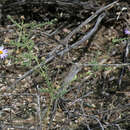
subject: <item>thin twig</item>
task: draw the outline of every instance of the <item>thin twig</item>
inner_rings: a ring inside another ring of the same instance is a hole
[[[40,102],[39,90],[39,86],[37,84],[37,112],[39,121],[38,126],[38,130],[42,130],[42,124],[41,115]]]
[[[126,63],[116,64],[102,64],[98,63],[100,64],[82,64],[84,67],[91,66],[89,67],[94,66],[105,66],[103,67],[112,66],[120,67],[125,66],[130,66],[130,63]]]
[[[90,91],[90,92],[85,95],[84,95],[81,97],[77,99],[74,100],[76,101],[74,101],[69,105],[71,106],[75,104],[76,102],[80,101],[84,98],[85,98],[91,94],[93,94],[93,91]]]
[[[130,45],[129,40],[126,40],[126,44],[124,53],[123,58],[123,63],[126,63],[128,58],[129,51],[129,47]],[[118,84],[119,84],[120,87],[122,83],[122,79],[125,73],[125,71],[126,67],[124,66],[121,70]]]
[[[50,117],[48,130],[51,128],[52,122],[55,116],[57,110],[58,100],[57,99],[53,101],[52,111],[51,112]]]
[[[95,116],[94,117],[94,118],[99,124],[102,130],[104,130],[104,128],[102,124],[99,119]]]

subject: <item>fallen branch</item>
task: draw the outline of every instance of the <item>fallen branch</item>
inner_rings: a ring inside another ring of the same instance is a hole
[[[91,16],[87,19],[81,24],[71,32],[69,34],[62,42],[62,44],[65,44],[63,45],[68,44],[68,40],[75,34],[78,32],[79,32],[80,29],[84,26],[90,22],[99,15],[99,14],[107,9],[109,9],[113,7],[118,1],[116,1],[108,5],[103,7],[98,10]]]
[[[51,51],[50,54],[54,55],[56,52],[57,54],[57,50],[60,50],[58,49],[64,45],[65,46],[66,44],[67,46],[69,41],[73,35],[80,31],[81,28],[89,23],[95,18],[102,12],[106,10],[107,9],[109,9],[113,7],[118,1],[118,0],[108,5],[103,7],[96,11],[93,15],[88,18],[81,24],[71,32],[62,40],[60,42],[61,45],[58,46]]]
[[[25,73],[25,74],[13,83],[12,85],[8,87],[7,92],[9,89],[13,89],[17,83],[25,78],[31,74],[37,69],[40,67],[41,67],[45,64],[46,64],[51,61],[58,55],[58,56],[62,56],[66,53],[70,51],[70,50],[75,48],[81,44],[82,43],[91,38],[93,34],[97,31],[98,27],[100,24],[102,20],[105,16],[104,12],[103,14],[100,15],[98,19],[96,24],[93,29],[89,32],[80,40],[75,43],[69,47],[61,51],[56,53],[56,55],[52,55],[47,59],[43,62],[42,62],[38,65],[33,68]],[[96,13],[91,16],[87,19],[73,31],[62,41],[64,45],[65,44],[69,42],[68,41],[73,35],[79,31],[81,27],[82,27],[91,21],[102,12],[109,8],[114,7],[112,6],[118,2],[119,1],[116,1],[96,11]],[[58,48],[62,47],[62,45],[59,45]]]
[[[59,52],[55,55],[50,56],[50,57],[43,62],[42,62],[38,65],[36,66],[32,69],[25,73],[22,77],[17,80],[9,87],[8,86],[7,92],[9,89],[13,89],[17,83],[25,78],[31,74],[37,69],[47,63],[51,61],[57,56],[62,56],[66,53],[70,51],[71,49],[75,49],[76,48],[84,42],[92,37],[92,34],[93,36],[96,31],[97,31],[100,24],[102,20],[105,16],[105,13],[102,13],[98,18],[98,19],[93,29],[89,32],[80,40],[70,46],[71,47],[66,48],[63,50]]]
[[[116,4],[118,1],[118,0],[106,6],[101,8],[102,9],[97,10],[96,13],[95,13],[87,19],[80,25],[67,36],[62,42],[62,44],[66,44],[71,37],[80,30],[83,26],[87,24],[91,21],[102,12],[109,8],[113,7],[115,3]],[[37,69],[47,63],[54,59],[56,56],[52,55],[47,59],[46,60],[46,61],[41,63],[41,64],[36,66],[32,69],[27,72],[20,78],[13,83],[10,88],[11,88],[17,84],[17,83],[25,78],[31,74]],[[92,29],[92,31],[91,31],[86,35],[83,37],[84,38],[74,44],[70,47],[65,49],[62,51],[56,54],[58,55],[62,55],[67,52],[72,48],[75,48],[76,47],[83,42],[89,39],[96,30]],[[62,47],[62,45],[60,45],[56,48],[58,48]],[[102,17],[100,20],[101,20],[104,18]],[[98,20],[99,24],[101,21],[99,22]],[[97,30],[97,27],[96,28]]]

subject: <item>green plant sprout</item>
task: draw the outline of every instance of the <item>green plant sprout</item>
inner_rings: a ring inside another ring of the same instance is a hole
[[[27,28],[29,27],[31,31],[32,27],[33,29],[38,27],[47,25],[48,24],[52,24],[56,21],[55,19],[49,22],[38,24],[34,23],[34,22],[30,24],[28,24],[24,23],[23,18],[21,22],[22,23],[18,23],[14,20],[13,20],[11,16],[8,16],[8,17],[11,21],[14,25],[15,24],[18,29],[18,40],[12,40],[11,39],[10,44],[16,47],[16,50],[21,49],[23,52],[25,49],[25,52],[20,53],[13,59],[15,59],[15,63],[19,63],[20,62],[22,66],[27,67],[31,67],[32,69],[33,65],[32,67],[32,62],[35,61],[38,65],[40,64],[38,60],[38,58],[35,54],[33,50],[35,46],[35,45],[34,41],[30,39],[30,33],[28,33]],[[53,96],[52,92],[53,90],[51,86],[52,86],[52,83],[50,81],[47,70],[47,67],[44,63],[43,67],[40,67],[39,70],[37,70],[43,78],[45,78],[46,83],[48,87],[49,88],[42,90],[45,92],[49,92],[51,96]]]
[[[95,71],[97,71],[99,68],[99,66],[95,66],[97,65],[93,66],[92,65],[92,69]],[[94,60],[89,63],[91,64],[98,64],[98,63],[94,58]]]
[[[128,40],[128,38],[116,38],[112,40],[112,43],[122,42],[123,41]]]
[[[23,18],[22,21],[19,23],[18,23],[14,20],[13,20],[11,16],[8,16],[12,23],[16,25],[17,29],[18,40],[11,40],[9,44],[16,48],[16,51],[14,52],[15,54],[17,50],[18,51],[20,52],[18,54],[14,56],[10,56],[10,57],[13,61],[14,64],[18,64],[24,67],[26,67],[33,68],[33,64],[34,62],[38,65],[40,66],[39,60],[37,56],[34,51],[35,44],[34,41],[30,39],[31,33],[32,32],[27,30],[30,29],[34,29],[45,26],[46,25],[50,25],[52,24],[57,20],[55,19],[49,22],[43,23],[38,24],[33,22],[33,23],[28,24],[24,23],[24,22]],[[56,89],[54,87],[48,74],[48,69],[46,65],[44,63],[44,65],[35,71],[39,72],[40,76],[42,76],[45,80],[47,87],[48,88],[42,88],[41,87],[40,92],[48,93],[50,98],[50,103],[48,107],[47,115],[49,115],[49,113],[51,106],[52,103],[55,98]]]

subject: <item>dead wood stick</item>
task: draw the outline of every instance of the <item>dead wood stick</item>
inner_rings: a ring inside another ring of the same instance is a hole
[[[93,29],[89,32],[80,40],[75,43],[68,48],[66,48],[63,50],[57,53],[58,56],[62,56],[66,53],[70,51],[72,49],[76,48],[77,47],[84,42],[92,37],[92,36],[97,30],[102,20],[105,16],[105,13],[102,13],[98,18],[98,19]],[[25,78],[31,74],[37,69],[41,67],[45,64],[53,60],[56,56],[57,55],[53,55],[51,56],[43,62],[42,62],[38,65],[35,66],[35,67],[28,71],[21,77],[17,80],[9,87],[8,88],[7,90],[12,89],[14,88],[17,83]]]
[[[126,40],[125,53],[124,51],[123,59],[123,63],[127,63],[129,53],[129,49],[130,43],[129,45],[129,40]],[[122,79],[125,73],[126,66],[122,66],[124,67],[121,69],[119,80],[118,83],[120,87],[122,83]]]
[[[75,29],[76,30],[71,33],[63,40],[64,42],[63,44],[66,44],[67,43],[69,39],[73,36],[73,34],[77,33],[80,29],[81,28],[88,23],[94,19],[95,17],[106,9],[110,8],[111,7],[118,2],[118,0],[114,2],[96,11],[96,13],[91,16],[87,19],[80,25]],[[17,83],[25,78],[31,74],[37,69],[40,67],[41,67],[45,64],[49,62],[55,58],[55,56],[54,55],[50,56],[48,59],[47,58],[45,62],[41,62],[41,63],[25,73],[24,75],[14,82],[11,86],[11,87],[10,86],[7,90],[11,88],[13,88],[14,88]],[[67,48],[62,51],[58,53],[58,55],[62,55],[70,50],[70,48],[75,48],[79,43],[80,45],[80,42],[76,42],[76,43],[71,46],[72,47]],[[88,37],[89,35],[88,39],[86,39],[87,37],[85,38],[84,36],[82,42],[84,42],[84,39],[88,40],[91,36],[90,33],[92,33],[91,31],[89,34],[88,32]],[[60,44],[58,48],[60,48],[60,46],[62,47],[62,45],[61,45]],[[66,41],[67,41],[66,43],[65,42]]]
[[[114,5],[115,4],[119,1],[118,0],[108,5],[103,7],[96,11],[93,15],[88,18],[81,24],[71,32],[62,40],[60,41],[61,45],[60,45],[55,48],[54,47],[54,51],[53,49],[51,53],[50,51],[50,54],[54,54],[55,51],[56,53],[57,49],[58,49],[64,45],[64,46],[67,45],[71,37],[78,32],[79,32],[79,31],[82,27],[86,25],[99,15],[99,14],[109,8],[112,8]]]
[[[102,20],[105,16],[107,14],[103,13],[100,15],[99,15],[98,19],[93,29],[84,36],[83,37],[82,39],[73,44],[69,47],[58,53],[58,55],[62,55],[60,56],[64,55],[64,54],[72,49],[74,49],[83,43],[87,40],[90,39],[93,34],[95,34],[96,30],[97,31],[100,24]],[[80,64],[77,64],[77,67],[76,65],[73,67],[71,68],[75,70],[71,71],[73,70],[70,71],[70,75],[67,76],[64,81],[62,88],[63,91],[64,87],[66,87],[65,90],[67,88],[70,81],[71,79],[72,81],[72,79],[81,69],[82,68]]]
[[[80,29],[91,21],[95,18],[102,12],[107,9],[112,8],[114,5],[115,4],[119,1],[118,0],[114,2],[102,8],[101,8],[98,10],[91,16],[87,19],[81,24],[71,32],[70,32],[66,38],[62,41],[62,44],[66,45],[67,44],[68,44],[69,39],[75,34],[78,32],[79,32]]]

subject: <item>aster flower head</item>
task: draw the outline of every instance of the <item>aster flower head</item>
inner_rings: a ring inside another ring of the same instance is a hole
[[[7,57],[8,50],[7,52],[6,48],[5,50],[3,46],[0,46],[0,58],[3,59],[6,57]]]
[[[130,31],[127,29],[125,29],[125,34],[130,35]]]

